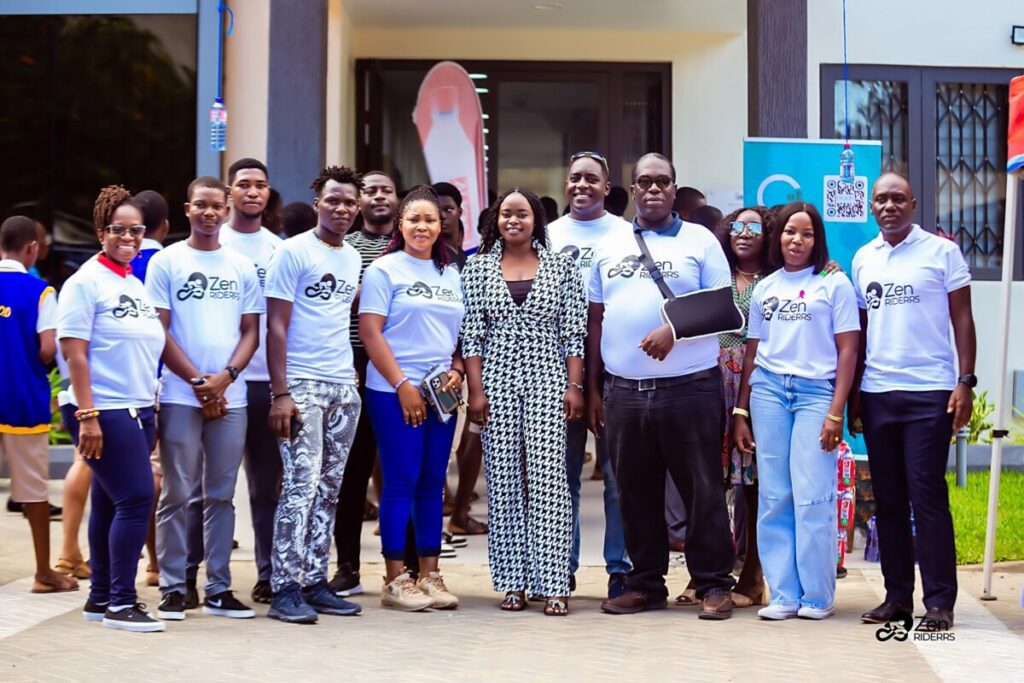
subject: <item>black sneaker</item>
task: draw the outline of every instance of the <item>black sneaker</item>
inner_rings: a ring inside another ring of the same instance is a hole
[[[109,603],[103,603],[101,604],[93,602],[91,599],[87,599],[82,611],[82,615],[84,620],[92,622],[99,622],[103,620],[106,609]]]
[[[200,605],[198,593],[195,580],[186,580],[186,591],[183,598],[183,609],[188,610],[197,609]]]
[[[302,593],[304,601],[317,612],[327,614],[341,616],[353,616],[359,614],[361,610],[361,606],[337,596],[331,591],[326,582],[309,587],[303,588]]]
[[[266,616],[288,623],[295,623],[312,624],[318,622],[318,616],[314,608],[307,604],[303,598],[302,592],[297,584],[293,582],[288,584],[280,591],[275,594]]]
[[[364,593],[360,581],[360,575],[358,571],[354,571],[349,563],[341,563],[333,578],[328,583],[328,588],[336,595],[340,597],[348,597]]]
[[[271,604],[273,597],[273,593],[269,581],[265,580],[259,580],[254,586],[251,592],[251,598],[254,602],[262,604]]]
[[[149,613],[145,611],[146,605],[142,603],[137,603],[132,606],[115,612],[108,608],[105,613],[102,622],[104,626],[112,629],[136,632],[157,632],[165,630],[165,623],[154,618]]]
[[[164,595],[158,607],[157,618],[164,620],[180,621],[185,619],[185,602],[184,595],[177,591],[173,591]]]
[[[255,612],[250,608],[239,601],[234,597],[233,592],[229,590],[213,595],[207,595],[203,603],[203,613],[215,616],[219,616],[237,619],[255,618]]]

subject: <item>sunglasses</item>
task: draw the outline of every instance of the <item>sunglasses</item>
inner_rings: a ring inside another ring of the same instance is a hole
[[[145,234],[146,226],[142,225],[134,225],[128,226],[115,224],[105,226],[104,231],[119,237],[122,236],[127,232],[131,237],[139,237]]]
[[[674,180],[669,176],[659,176],[654,178],[644,175],[637,178],[634,184],[643,190],[647,190],[651,188],[651,186],[656,184],[661,190],[665,190],[670,186],[674,184]]]
[[[607,159],[602,155],[596,152],[590,151],[581,151],[574,154],[570,157],[570,165],[581,158],[591,158],[597,161],[602,167],[607,174],[609,170],[609,165]]]
[[[741,235],[744,231],[748,231],[751,235],[756,236],[762,235],[763,231],[763,227],[761,223],[755,222],[746,223],[738,220],[730,222],[729,227],[730,235],[737,236]]]

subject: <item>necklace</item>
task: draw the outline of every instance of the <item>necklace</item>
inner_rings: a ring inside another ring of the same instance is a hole
[[[752,273],[748,273],[743,271],[736,267],[736,272],[741,275],[745,276],[748,278],[755,278],[760,275],[760,271]]]
[[[318,241],[323,245],[333,250],[339,250],[343,248],[344,242],[340,245],[335,246],[327,242],[320,238],[319,234],[314,230],[314,234]]]

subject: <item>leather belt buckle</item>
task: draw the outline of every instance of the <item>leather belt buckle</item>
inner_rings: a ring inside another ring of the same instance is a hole
[[[637,381],[637,391],[642,392],[654,391],[657,387],[657,382],[656,378],[651,378],[647,379],[641,379]]]

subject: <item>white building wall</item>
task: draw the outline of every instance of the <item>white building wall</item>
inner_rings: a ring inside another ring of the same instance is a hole
[[[268,113],[270,0],[248,0],[234,5],[235,25],[233,34],[224,40],[224,98],[228,113],[227,146],[229,153],[224,155],[222,172],[226,173],[227,165],[237,158],[252,157],[266,162],[267,155]]]

